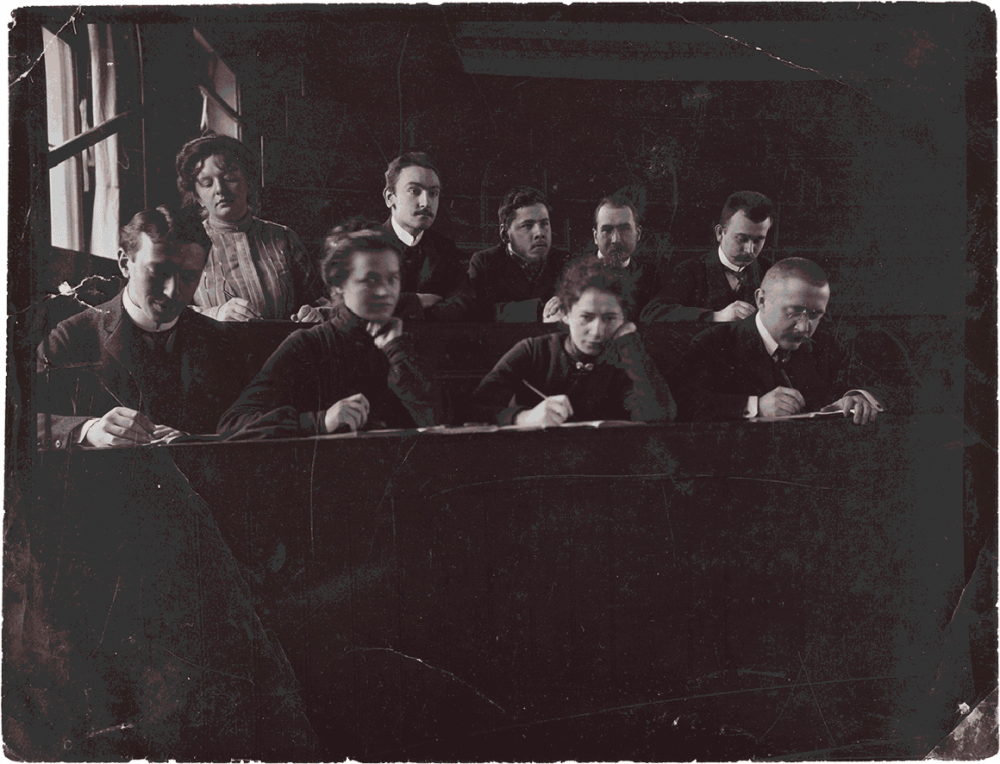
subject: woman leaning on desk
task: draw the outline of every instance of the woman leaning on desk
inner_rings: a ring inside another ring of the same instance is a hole
[[[385,233],[367,230],[351,233],[335,228],[325,240],[321,271],[328,286],[334,309],[330,320],[292,334],[279,347],[237,401],[221,417],[217,431],[235,437],[298,437],[347,431],[431,426],[442,421],[439,395],[429,380],[414,363],[409,334],[404,334],[402,320],[392,317],[400,294],[400,253]]]
[[[200,207],[205,218],[204,225],[213,245],[193,301],[194,309],[218,321],[247,321],[251,319],[276,319],[314,322],[324,317],[312,303],[322,304],[323,284],[299,237],[288,228],[256,217],[252,214],[259,192],[256,164],[252,152],[237,139],[209,133],[185,144],[176,158],[177,185],[184,205]]]
[[[472,395],[470,412],[477,421],[529,427],[547,427],[575,421],[618,420],[641,422],[667,422],[676,417],[676,405],[667,385],[642,342],[635,324],[626,320],[623,302],[623,285],[621,272],[591,254],[571,262],[563,273],[557,291],[560,318],[569,330],[530,338],[518,342],[484,378]]]

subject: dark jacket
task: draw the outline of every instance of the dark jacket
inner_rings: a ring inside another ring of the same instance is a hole
[[[535,407],[542,399],[525,385],[526,381],[548,396],[567,394],[574,412],[568,421],[621,420],[658,422],[674,419],[676,406],[667,385],[647,353],[638,334],[633,332],[615,340],[598,359],[577,355],[567,333],[560,332],[520,340],[481,382],[472,397],[472,415],[476,420],[509,425],[521,411]]]
[[[569,258],[568,253],[554,248],[550,249],[544,265],[535,279],[530,279],[524,270],[509,253],[504,242],[492,248],[475,253],[471,259],[468,273],[475,296],[475,316],[479,321],[516,322],[541,322],[543,309],[548,300],[555,295],[559,279]]]
[[[439,395],[429,376],[425,376],[412,360],[411,337],[405,333],[388,344],[384,350],[378,348],[366,329],[367,323],[342,306],[329,321],[293,333],[277,349],[239,398],[219,419],[218,432],[231,436],[260,438],[309,436],[321,433],[326,410],[342,399],[361,393],[368,399],[371,408],[363,430],[430,426],[443,421]]]
[[[675,369],[670,381],[679,405],[679,418],[683,420],[727,420],[743,418],[748,397],[765,395],[778,386],[785,386],[778,366],[767,353],[756,326],[754,315],[740,321],[716,325],[695,336],[687,352]],[[805,398],[805,412],[815,411],[839,399],[849,390],[860,386],[850,379],[848,357],[845,349],[833,335],[819,328],[809,342],[792,351],[783,367],[792,384]]]
[[[36,351],[37,380],[36,402],[39,442],[43,447],[65,448],[75,444],[81,425],[90,418],[99,418],[118,405],[144,412],[154,422],[192,433],[213,433],[218,416],[237,395],[227,380],[242,373],[238,354],[219,323],[185,308],[173,330],[176,334],[166,355],[153,351],[142,340],[143,331],[127,316],[120,292],[114,299],[60,322]]]
[[[661,288],[657,295],[646,305],[641,314],[641,321],[657,322],[705,320],[708,313],[721,310],[738,299],[755,305],[754,295],[761,283],[761,267],[756,260],[743,269],[746,276],[745,282],[734,292],[726,276],[726,269],[719,260],[717,246],[701,257],[682,260],[672,268],[661,272]]]
[[[461,254],[453,240],[430,229],[424,231],[418,243],[413,247],[408,247],[400,241],[393,228],[390,217],[379,228],[395,241],[403,255],[401,266],[401,295],[394,315],[404,320],[461,321],[466,319],[472,304],[472,294],[461,260]],[[417,296],[422,293],[440,295],[443,299],[435,305],[426,309],[422,307]]]

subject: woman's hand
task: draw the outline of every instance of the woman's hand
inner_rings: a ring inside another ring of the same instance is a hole
[[[363,427],[368,418],[369,408],[369,402],[363,394],[359,393],[339,401],[327,410],[324,417],[324,432],[333,433],[345,425],[349,431],[356,431]]]

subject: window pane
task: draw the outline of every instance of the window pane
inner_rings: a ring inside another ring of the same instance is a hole
[[[79,132],[78,100],[72,48],[43,28],[43,40],[47,101],[48,144],[50,149],[67,141]],[[84,247],[83,202],[83,165],[80,156],[75,156],[50,170],[50,194],[52,245],[81,251]]]

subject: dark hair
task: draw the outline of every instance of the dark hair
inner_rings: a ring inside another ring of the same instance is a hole
[[[211,240],[201,223],[189,208],[178,212],[166,206],[160,206],[154,209],[140,210],[119,232],[119,245],[130,260],[134,260],[135,254],[141,246],[141,235],[145,234],[155,243],[168,242],[193,243],[203,247],[207,256],[212,247]]]
[[[562,308],[567,313],[587,289],[594,288],[615,295],[622,304],[623,285],[620,271],[599,258],[594,253],[579,258],[569,263],[562,275],[556,292]]]
[[[432,170],[440,180],[441,174],[431,157],[426,152],[410,151],[398,156],[390,162],[385,173],[385,190],[394,192],[400,175],[403,169],[412,166],[417,166]]]
[[[395,241],[385,232],[368,229],[352,230],[350,222],[346,225],[339,225],[330,230],[324,240],[323,255],[320,271],[328,289],[342,285],[349,275],[352,267],[353,254],[360,252],[376,252],[388,250],[394,252],[401,261],[402,255]]]
[[[724,227],[738,211],[743,210],[746,216],[754,223],[761,223],[773,215],[773,203],[768,197],[758,192],[746,191],[740,191],[729,196],[720,216],[719,224]]]
[[[498,210],[498,217],[501,228],[501,238],[506,241],[505,237],[509,232],[509,225],[518,209],[539,204],[544,205],[551,216],[552,209],[542,192],[534,188],[526,186],[519,186],[510,189],[504,197]]]
[[[811,260],[798,257],[790,257],[778,261],[765,273],[761,288],[765,288],[770,284],[776,281],[794,277],[798,278],[815,287],[822,287],[829,284],[827,276],[821,267]]]
[[[209,131],[200,137],[190,141],[184,145],[175,160],[176,182],[183,206],[199,207],[195,186],[196,178],[205,160],[214,155],[220,156],[226,165],[234,164],[241,170],[248,187],[248,205],[251,210],[257,210],[259,186],[255,159],[251,150],[235,138]]]
[[[639,214],[633,202],[627,198],[618,194],[613,195],[603,197],[598,203],[594,211],[594,227],[597,228],[597,218],[599,212],[603,206],[609,206],[613,208],[626,208],[631,210],[634,223],[637,227],[639,223]]]

